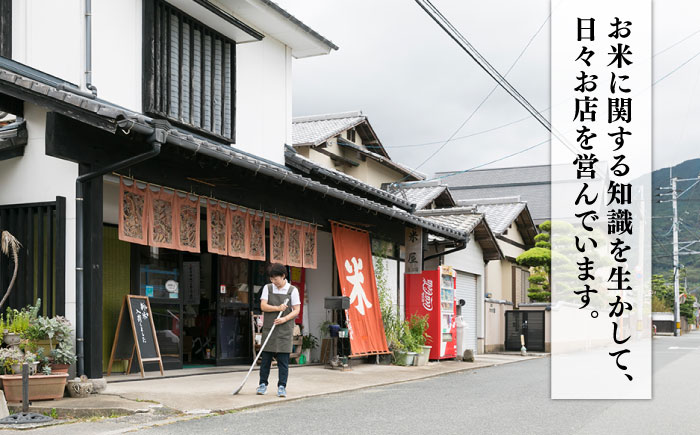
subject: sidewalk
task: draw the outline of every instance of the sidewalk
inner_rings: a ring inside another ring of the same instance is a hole
[[[231,411],[277,403],[281,400],[293,400],[427,378],[449,373],[476,369],[521,361],[541,357],[541,355],[523,357],[519,355],[503,354],[478,355],[473,363],[453,361],[432,362],[422,367],[401,367],[358,363],[348,372],[327,369],[322,366],[291,366],[290,370],[287,399],[276,398],[276,388],[271,388],[266,396],[255,395],[258,379],[258,371],[254,370],[241,392],[235,396],[231,394],[242,382],[248,367],[232,367],[229,372],[207,373],[207,369],[200,370],[200,374],[194,375],[197,371],[189,371],[190,376],[179,376],[181,370],[165,372],[172,377],[161,378],[158,372],[149,372],[145,380],[138,375],[111,377],[105,392],[86,399],[74,399],[66,398],[55,401],[36,401],[30,409],[35,412],[50,412],[54,408],[59,417],[69,416],[78,417],[126,415],[156,411],[163,414],[205,414]],[[277,369],[272,369],[270,377],[270,385],[276,385]]]

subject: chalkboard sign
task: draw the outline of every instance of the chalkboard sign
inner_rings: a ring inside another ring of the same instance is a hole
[[[126,295],[121,308],[108,368],[107,375],[111,375],[112,364],[116,360],[125,360],[129,362],[126,373],[130,373],[134,355],[137,356],[142,377],[144,377],[143,362],[158,362],[162,376],[163,374],[163,366],[148,297],[133,295]]]

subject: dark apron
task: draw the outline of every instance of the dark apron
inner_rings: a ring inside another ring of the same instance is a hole
[[[295,321],[291,320],[275,327],[269,341],[263,350],[267,352],[280,353],[291,353],[293,346],[292,342],[294,325]],[[268,305],[277,306],[284,304],[285,299],[290,299],[287,302],[287,309],[283,312],[281,318],[292,312],[291,295],[295,287],[291,286],[286,294],[279,294],[273,293],[274,284],[268,284]],[[263,322],[262,341],[264,343],[279,313],[280,312],[264,312]]]

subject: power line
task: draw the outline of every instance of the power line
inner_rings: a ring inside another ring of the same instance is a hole
[[[699,29],[694,32],[678,41],[669,46],[653,55],[652,57],[655,57],[665,52],[679,44],[689,39],[693,36],[699,33],[700,33],[700,29]]]
[[[665,79],[679,70],[698,56],[700,55],[700,51],[697,52],[697,53],[674,69],[662,77],[652,83],[652,87],[653,86]]]
[[[541,124],[553,135],[557,137],[561,142],[575,154],[575,150],[569,145],[565,139],[559,137],[558,133],[552,129],[550,122],[541,113],[535,109],[529,101],[524,97],[487,61],[451,23],[445,18],[437,8],[431,4],[429,0],[415,0],[418,4],[456,43],[510,95],[519,103]]]

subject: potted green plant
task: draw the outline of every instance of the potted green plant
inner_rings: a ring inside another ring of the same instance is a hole
[[[303,336],[302,341],[302,354],[304,355],[306,363],[310,362],[310,351],[318,347],[318,339],[313,335],[309,333],[309,334]]]
[[[31,344],[31,349],[36,350],[43,347],[45,355],[49,353],[58,345],[71,341],[72,331],[70,323],[65,317],[60,316],[56,316],[52,318],[44,317],[39,316],[35,319],[28,328],[25,334]]]
[[[428,361],[431,348],[431,346],[426,346],[426,342],[429,337],[427,334],[428,324],[428,315],[420,316],[413,314],[409,320],[407,325],[414,351],[418,354],[414,361],[414,365],[426,365]]]
[[[7,348],[0,348],[0,370],[3,374],[7,374],[18,373],[21,371],[21,362],[24,358],[24,353],[17,347],[11,347]]]
[[[50,366],[53,373],[68,373],[69,366],[76,362],[76,356],[71,344],[68,342],[63,343],[55,349],[51,351],[51,362]]]

